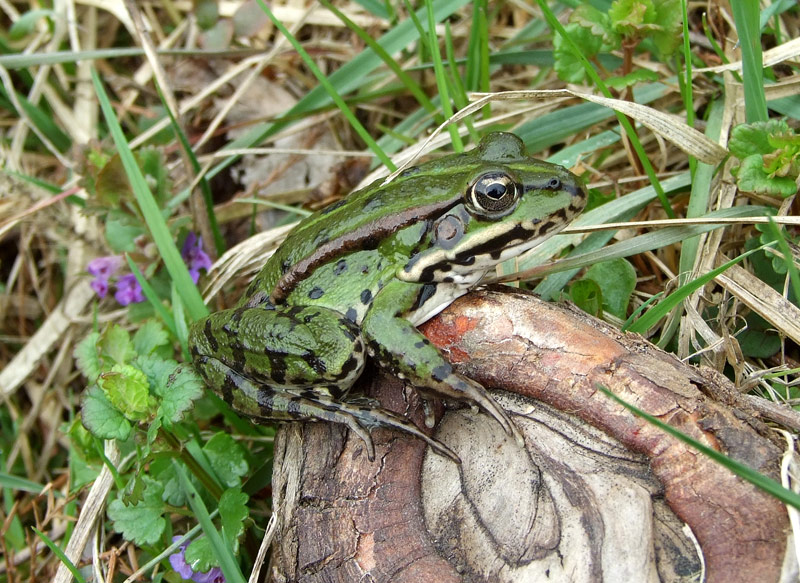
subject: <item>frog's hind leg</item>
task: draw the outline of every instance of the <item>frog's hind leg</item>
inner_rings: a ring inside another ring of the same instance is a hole
[[[376,428],[396,429],[412,435],[424,441],[438,453],[447,457],[460,464],[460,459],[454,452],[441,443],[430,437],[401,415],[379,407],[353,402],[336,400],[324,393],[330,391],[324,387],[301,389],[294,387],[274,387],[267,385],[258,385],[249,379],[232,370],[228,370],[223,394],[234,400],[225,399],[233,408],[259,422],[270,421],[310,421],[319,420],[343,424],[361,438],[365,445],[370,462],[375,459],[375,449],[370,431]],[[257,403],[257,410],[252,407]]]

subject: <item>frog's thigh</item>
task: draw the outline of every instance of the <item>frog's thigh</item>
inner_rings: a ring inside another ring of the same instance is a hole
[[[283,387],[290,388],[317,390],[337,398],[346,392],[363,370],[365,358],[364,347],[356,326],[346,319],[339,312],[318,306],[301,306],[270,309],[248,307],[225,310],[214,314],[193,326],[190,339],[195,365],[211,384],[221,389],[231,384],[226,377],[229,370],[257,385],[270,385],[279,390]]]

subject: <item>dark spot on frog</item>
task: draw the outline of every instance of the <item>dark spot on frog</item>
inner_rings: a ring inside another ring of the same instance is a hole
[[[361,360],[352,356],[341,366],[341,372],[338,378],[344,378],[348,376],[352,372],[358,369],[362,362]]]
[[[452,368],[449,364],[445,364],[436,367],[431,371],[431,375],[433,379],[440,382],[445,380],[452,372]]]
[[[416,310],[423,306],[429,299],[435,295],[437,287],[437,284],[424,284],[412,308],[412,311]]]
[[[358,336],[357,330],[352,329],[355,327],[348,326],[346,321],[341,323],[343,325],[339,327],[341,331],[347,338],[349,340],[355,344]]]
[[[416,174],[420,172],[420,168],[416,166],[412,166],[404,170],[400,173],[399,178],[404,178],[415,175]]]
[[[548,232],[554,228],[555,227],[555,223],[551,221],[547,221],[549,222],[543,224],[540,228],[540,232]]]
[[[347,261],[344,259],[340,259],[336,264],[333,270],[333,274],[338,276],[345,272],[347,269]]]
[[[373,197],[363,206],[362,211],[365,215],[371,212],[377,207],[378,209],[383,203],[380,197]]]
[[[361,301],[364,305],[368,305],[372,300],[372,294],[371,290],[367,289],[366,289],[361,292],[361,293],[360,297]]]
[[[442,279],[443,284],[444,283],[452,283],[454,280],[454,278],[450,276],[448,276]]]
[[[430,341],[425,338],[416,342],[414,345],[415,348],[420,349],[430,344]]]
[[[312,355],[304,356],[304,359],[315,372],[323,376],[327,371],[327,366],[325,362],[322,358]]]
[[[238,388],[235,380],[230,373],[226,374],[221,387],[222,397],[226,404],[231,406],[233,402],[233,397],[234,391]]]
[[[210,347],[212,352],[216,352],[219,350],[219,346],[212,328],[211,318],[207,318],[205,324],[204,331],[204,335]]]
[[[344,316],[348,320],[353,323],[355,323],[357,319],[357,311],[352,307],[347,310],[347,311]]]
[[[313,300],[314,300],[318,299],[324,295],[324,290],[318,287],[315,287],[308,292],[308,297]]]
[[[362,265],[361,268],[361,273],[364,274],[368,274],[369,272],[369,266],[367,265]]]
[[[341,207],[346,203],[346,199],[341,199],[329,205],[320,211],[320,215],[325,215]]]
[[[282,274],[284,274],[288,272],[292,265],[292,261],[288,259],[281,264],[281,268]]]
[[[287,402],[286,411],[288,414],[297,417],[301,417],[303,413],[303,406],[298,397],[294,397]]]

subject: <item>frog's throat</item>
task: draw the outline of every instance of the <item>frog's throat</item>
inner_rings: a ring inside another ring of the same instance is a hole
[[[390,234],[414,223],[442,214],[461,202],[463,197],[461,193],[451,198],[427,205],[409,208],[404,211],[380,218],[372,222],[362,225],[350,232],[325,242],[309,255],[296,263],[278,280],[270,295],[270,301],[275,305],[282,303],[298,284],[310,276],[317,267],[326,263],[335,257],[351,251],[375,249]]]

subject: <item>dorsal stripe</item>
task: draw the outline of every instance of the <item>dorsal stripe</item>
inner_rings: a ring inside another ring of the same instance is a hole
[[[377,248],[381,241],[392,233],[421,220],[426,220],[433,216],[438,216],[462,201],[461,192],[458,195],[432,204],[410,208],[388,216],[384,216],[372,222],[362,225],[350,232],[326,242],[313,252],[293,265],[277,282],[270,296],[270,301],[274,304],[281,303],[301,281],[307,278],[321,265],[340,255],[356,250]]]

